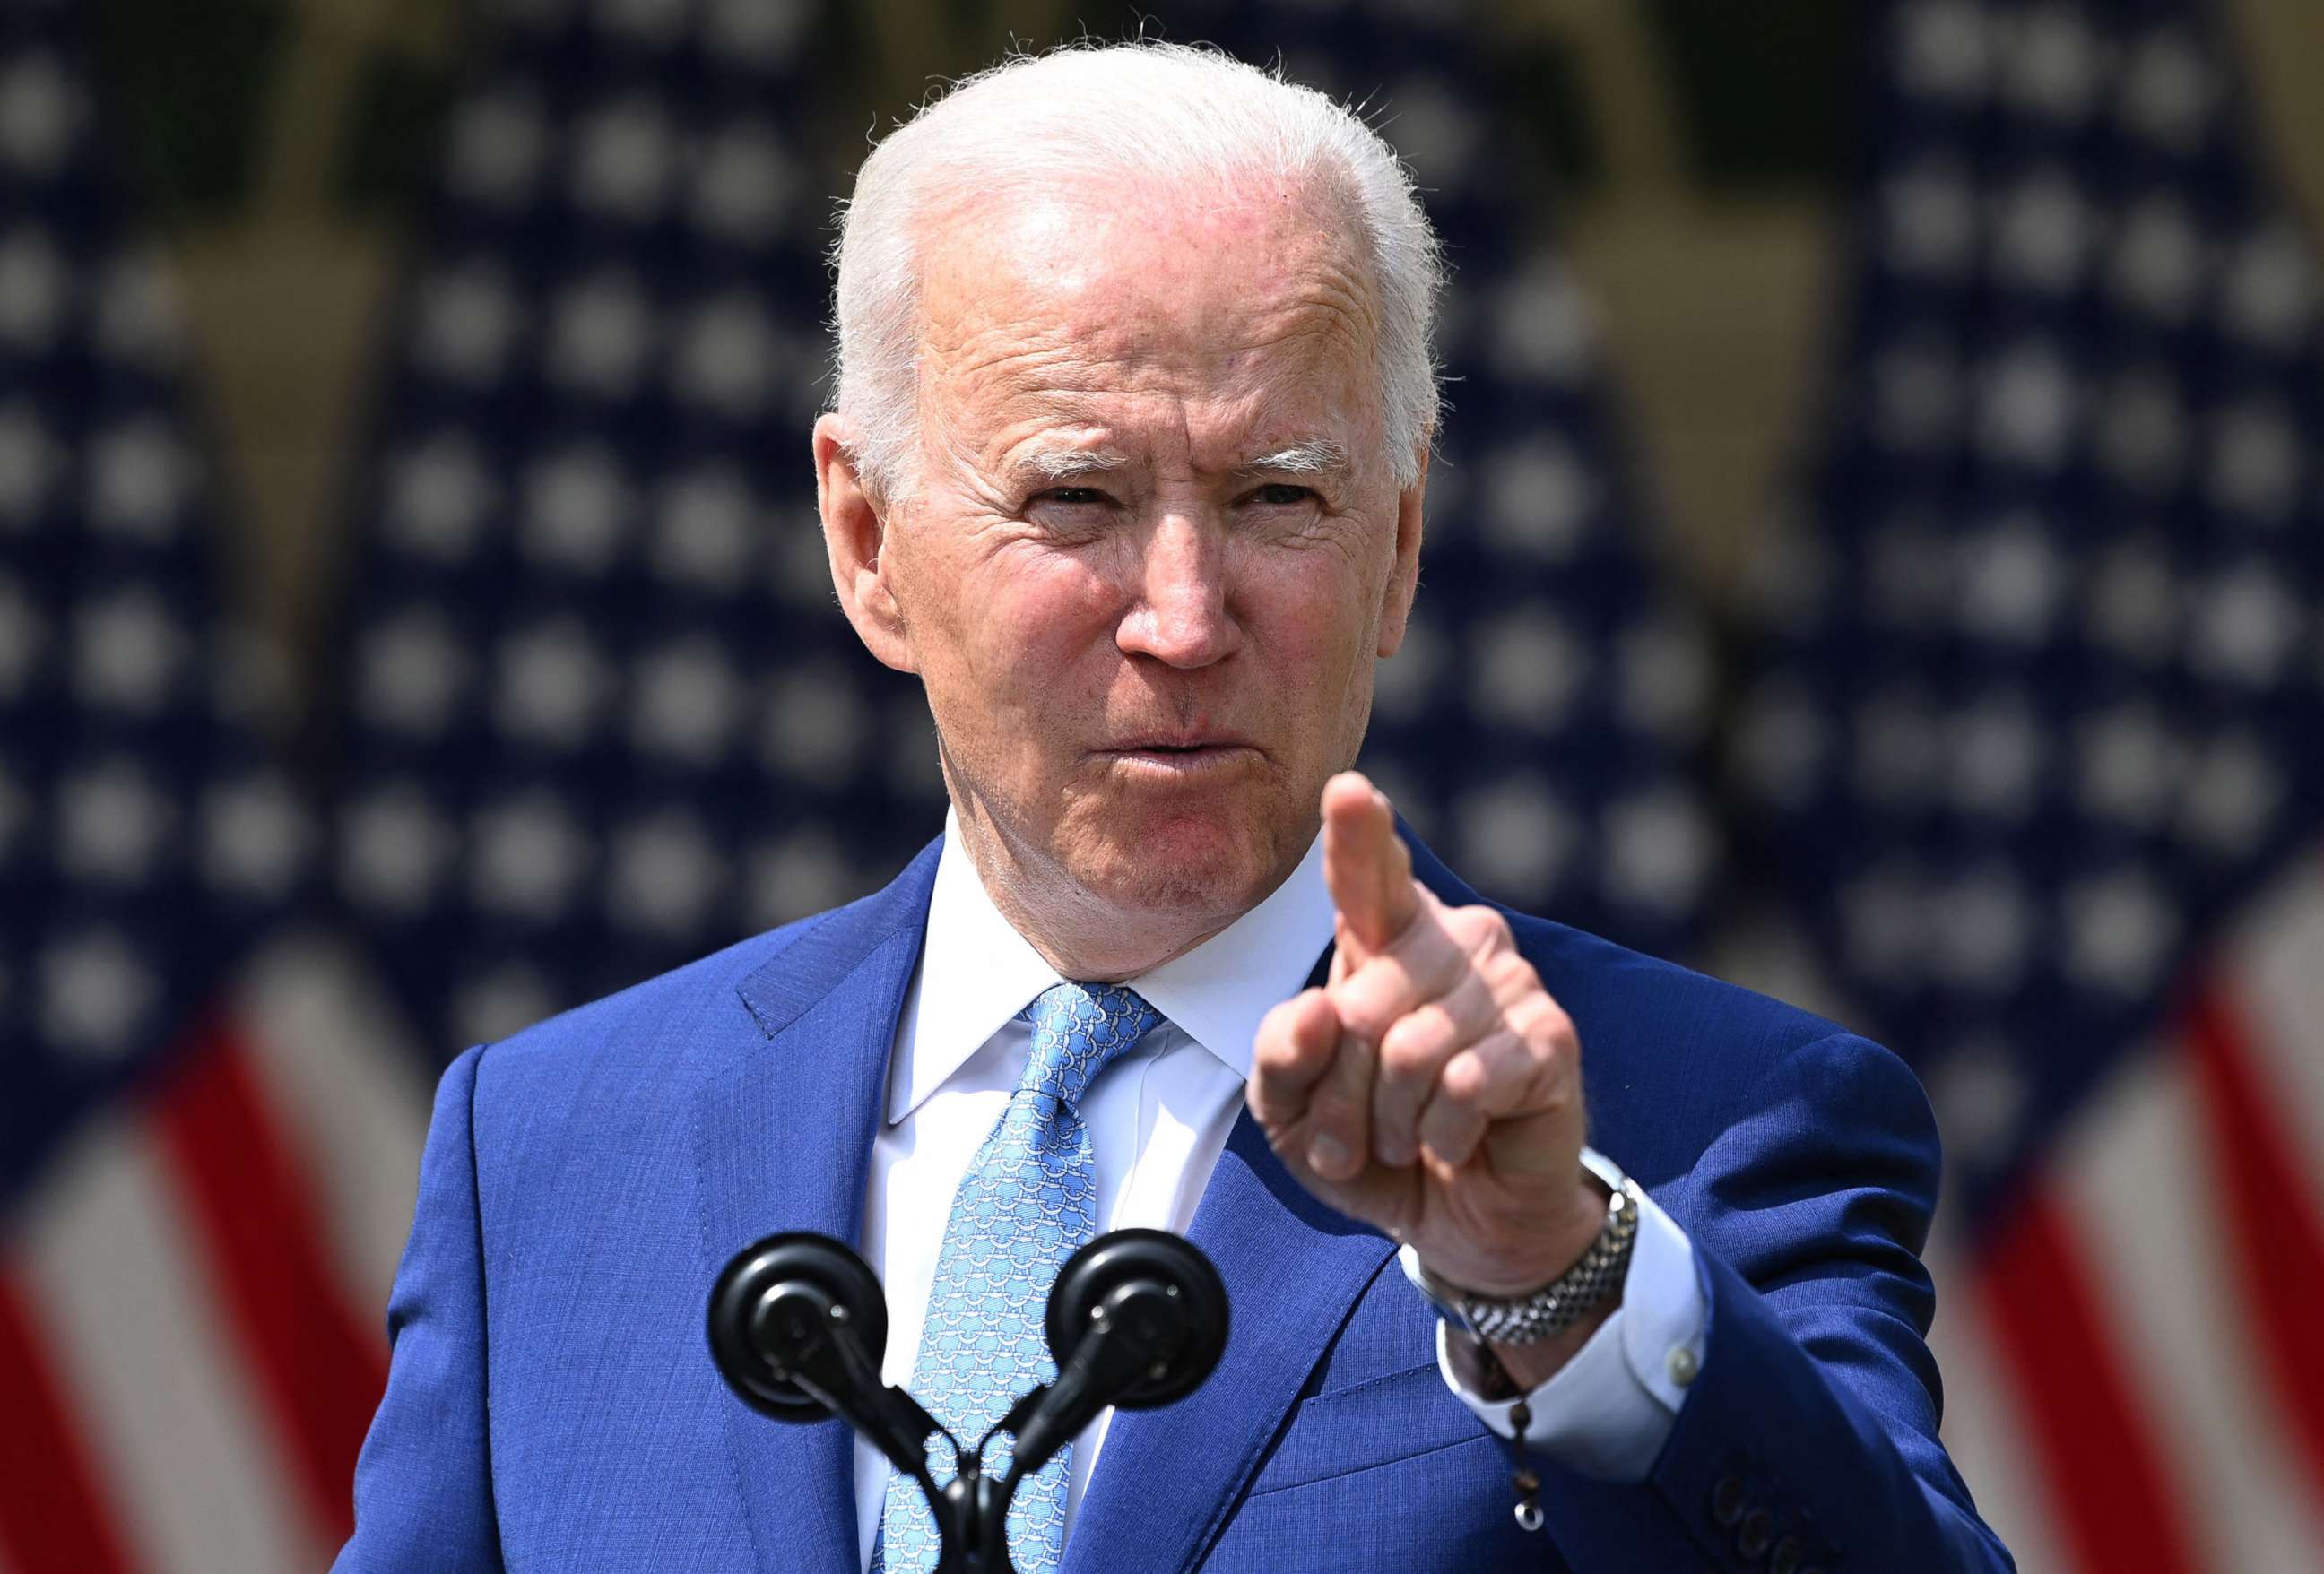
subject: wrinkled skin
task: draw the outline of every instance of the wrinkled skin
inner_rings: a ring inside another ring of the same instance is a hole
[[[1369,715],[1374,661],[1397,649],[1415,588],[1423,489],[1397,489],[1382,431],[1370,272],[1329,201],[1263,183],[1194,200],[1172,189],[994,204],[936,227],[924,249],[918,483],[878,500],[853,468],[844,421],[825,417],[815,445],[841,601],[875,656],[924,680],[964,841],[999,907],[1065,976],[1103,980],[1144,971],[1222,929],[1286,879],[1317,831],[1322,785],[1354,759]],[[1291,451],[1314,468],[1268,465]]]

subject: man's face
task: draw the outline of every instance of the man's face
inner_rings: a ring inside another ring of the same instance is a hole
[[[1289,871],[1314,833],[1323,782],[1353,761],[1370,713],[1373,664],[1401,640],[1421,534],[1419,486],[1398,493],[1382,428],[1369,272],[1334,207],[1292,190],[1257,186],[1226,195],[1038,198],[941,226],[923,253],[919,483],[889,513],[882,551],[910,666],[923,677],[955,804],[988,880],[999,879],[1077,890],[1102,911],[1157,911],[1215,925],[1249,908]]]

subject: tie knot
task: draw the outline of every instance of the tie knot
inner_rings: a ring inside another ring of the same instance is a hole
[[[1112,1059],[1135,1045],[1160,1020],[1160,1014],[1132,990],[1121,985],[1081,983],[1068,980],[1044,990],[1026,1010],[1032,1028],[1031,1048],[1019,1090],[1044,1092],[1074,1108],[1096,1073]]]

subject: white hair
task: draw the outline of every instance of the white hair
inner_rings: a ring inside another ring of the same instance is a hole
[[[1440,410],[1432,329],[1444,272],[1439,244],[1399,157],[1359,115],[1317,92],[1210,49],[1144,41],[1105,46],[1074,45],[1011,60],[963,80],[881,143],[859,171],[853,198],[843,205],[836,258],[837,408],[855,431],[853,457],[871,484],[890,495],[911,482],[918,448],[918,245],[928,219],[1017,183],[1116,178],[1288,178],[1346,207],[1369,261],[1376,308],[1379,392],[1393,473],[1400,487],[1415,481]]]

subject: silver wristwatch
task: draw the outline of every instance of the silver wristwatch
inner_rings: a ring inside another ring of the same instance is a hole
[[[1607,1219],[1597,1238],[1574,1265],[1554,1282],[1526,1294],[1508,1298],[1491,1297],[1446,1282],[1431,1274],[1409,1246],[1404,1249],[1409,1275],[1421,1293],[1453,1327],[1496,1344],[1516,1346],[1539,1342],[1564,1330],[1621,1291],[1637,1231],[1641,1196],[1635,1183],[1611,1161],[1585,1146],[1580,1155],[1585,1171],[1609,1190]]]

